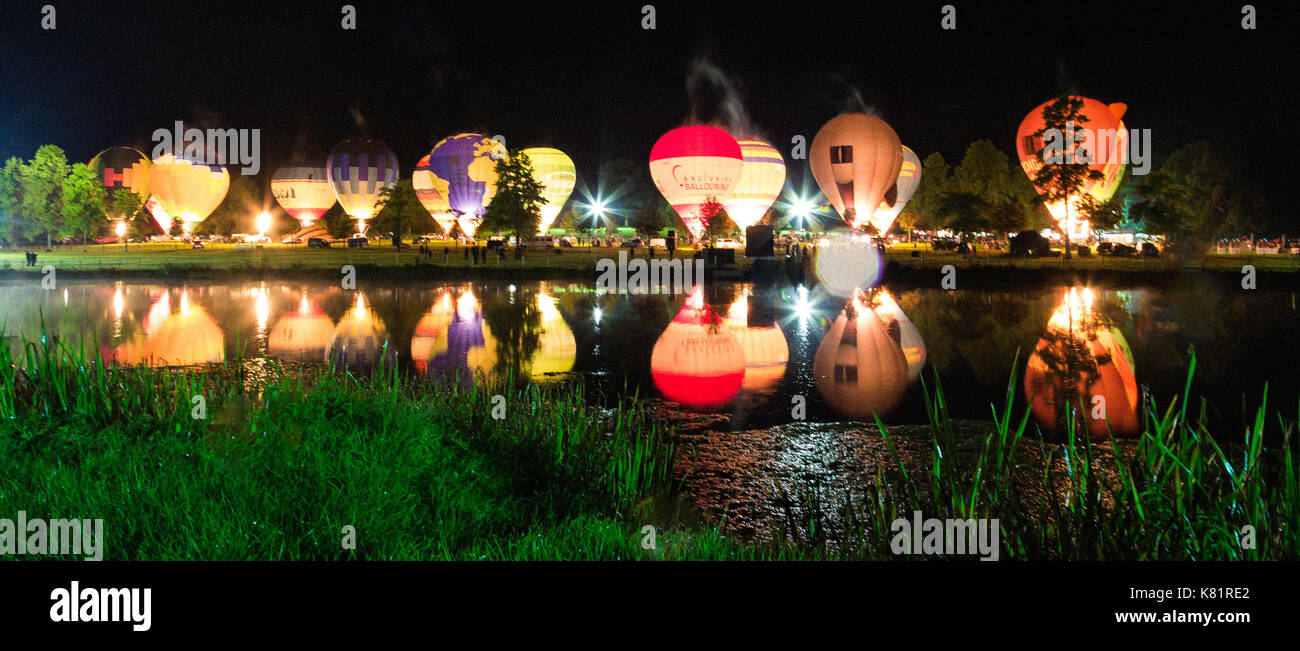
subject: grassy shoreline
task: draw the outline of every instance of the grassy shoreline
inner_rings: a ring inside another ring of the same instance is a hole
[[[1295,424],[1261,405],[1256,425],[1241,446],[1217,445],[1181,396],[1164,410],[1151,403],[1145,434],[1136,442],[1044,442],[1032,434],[1027,414],[1013,410],[1016,380],[1011,378],[1005,403],[974,439],[948,417],[940,385],[927,394],[930,420],[917,440],[899,439],[903,429],[876,424],[883,452],[874,471],[857,479],[867,500],[841,514],[845,542],[795,536],[765,544],[722,534],[725,524],[690,512],[688,483],[672,471],[680,440],[676,427],[628,395],[602,408],[580,385],[569,389],[507,382],[495,385],[435,384],[388,369],[364,376],[322,372],[305,376],[267,360],[264,374],[251,378],[238,360],[217,367],[194,369],[112,368],[62,342],[27,346],[25,359],[0,359],[0,515],[11,517],[22,509],[33,517],[90,517],[106,520],[106,559],[413,560],[448,559],[890,559],[890,521],[918,510],[937,518],[999,518],[1003,559],[1299,559],[1300,495],[1290,437]],[[1285,432],[1282,450],[1264,450],[1264,431],[1280,425]],[[646,523],[658,527],[656,550],[643,550],[641,529]],[[1256,548],[1240,547],[1242,526],[1257,527]],[[356,527],[356,550],[341,548],[343,526]],[[194,395],[203,395],[207,413],[194,419]],[[494,417],[498,394],[505,398],[503,418]]]
[[[353,265],[360,274],[415,280],[596,280],[598,259],[617,258],[623,249],[604,247],[559,248],[560,254],[529,252],[523,260],[494,258],[476,265],[464,257],[464,249],[435,242],[432,258],[421,259],[415,249],[396,250],[384,241],[363,249],[308,249],[301,245],[269,245],[264,249],[240,250],[233,245],[216,245],[204,250],[191,250],[172,244],[137,244],[124,251],[119,245],[97,245],[83,253],[78,246],[64,246],[51,253],[37,250],[37,266],[26,267],[22,251],[0,251],[0,279],[24,280],[40,276],[48,264],[64,277],[124,279],[161,278],[175,280],[298,278],[319,280],[328,274],[337,274],[344,265]],[[1240,285],[1244,264],[1256,267],[1261,286],[1300,287],[1300,263],[1289,256],[1231,256],[1211,254],[1197,267],[1184,269],[1165,259],[1075,257],[1067,266],[1060,258],[1018,259],[998,254],[966,257],[900,244],[887,251],[884,278],[890,282],[922,286],[933,285],[947,264],[961,271],[961,280],[972,280],[979,285],[1021,285],[1082,280],[1102,284],[1163,284],[1188,276],[1206,277]],[[737,267],[707,271],[721,280],[753,280],[753,261],[739,256]],[[676,259],[689,260],[694,250],[678,250]],[[640,247],[634,255],[645,259],[648,250]],[[777,267],[783,266],[783,256],[777,256]],[[659,249],[656,257],[662,258],[666,251]]]

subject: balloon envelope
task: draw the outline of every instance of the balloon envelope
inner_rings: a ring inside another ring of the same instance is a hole
[[[812,172],[823,193],[847,224],[856,228],[864,228],[888,191],[897,180],[902,166],[902,145],[895,131],[881,118],[860,113],[846,113],[833,118],[820,129],[814,138],[809,153],[809,161]]]
[[[740,178],[731,194],[724,203],[728,215],[742,230],[754,225],[763,217],[779,195],[784,185],[786,172],[784,162],[778,150],[764,142],[756,140],[738,140],[744,160]]]
[[[898,177],[893,188],[890,189],[870,220],[879,233],[885,234],[913,195],[919,185],[922,168],[921,161],[910,148],[903,146],[903,160]]]
[[[429,168],[430,155],[425,155],[418,162],[412,176],[412,186],[417,198],[445,233],[450,233],[455,222],[455,217],[447,200],[447,184],[434,177]]]
[[[572,160],[562,151],[552,148],[539,147],[526,149],[522,151],[531,161],[534,172],[534,178],[544,187],[543,195],[547,202],[541,209],[541,220],[538,232],[545,233],[555,221],[576,184],[576,168]]]
[[[165,213],[182,221],[188,230],[211,214],[223,201],[230,185],[229,174],[223,166],[193,162],[183,157],[177,157],[171,154],[164,154],[152,162],[149,173],[149,186],[154,196]]]
[[[352,138],[343,141],[334,148],[327,159],[327,175],[331,190],[345,211],[360,222],[361,229],[374,212],[380,191],[396,184],[399,172],[396,156],[385,143],[369,138]]]
[[[284,210],[306,228],[321,218],[336,203],[336,197],[330,187],[326,168],[308,163],[292,163],[276,170],[272,178],[271,185],[272,194]]]
[[[1095,99],[1073,96],[1083,102],[1081,114],[1088,119],[1075,128],[1089,130],[1082,135],[1084,144],[1094,161],[1088,167],[1102,173],[1103,178],[1099,180],[1086,180],[1070,208],[1071,222],[1079,222],[1077,205],[1085,193],[1101,202],[1112,198],[1122,179],[1128,145],[1128,134],[1122,118],[1128,106],[1121,103],[1105,104]],[[1022,168],[1031,181],[1044,164],[1039,154],[1044,148],[1044,136],[1034,134],[1046,127],[1042,111],[1056,100],[1051,100],[1038,106],[1023,119],[1017,131],[1017,152]],[[1058,222],[1063,222],[1067,216],[1063,200],[1045,204],[1049,211]],[[1040,193],[1044,189],[1036,185]]]
[[[726,406],[740,392],[746,371],[744,351],[731,328],[721,327],[721,319],[696,295],[687,301],[656,342],[651,352],[651,370],[653,382],[666,398],[691,408],[714,409]]]
[[[447,188],[446,198],[452,211],[467,234],[472,236],[478,223],[495,193],[497,177],[495,163],[507,157],[505,147],[498,141],[480,134],[462,133],[444,139],[435,145],[430,153],[429,168],[437,184],[445,184]]]
[[[661,136],[652,149],[649,164],[652,178],[661,193],[677,212],[694,237],[699,238],[703,233],[706,225],[700,214],[701,207],[710,197],[721,203],[728,199],[740,178],[744,167],[743,156],[740,146],[732,136],[722,129],[704,126],[691,126],[674,129]]]
[[[141,152],[131,147],[113,147],[100,152],[87,164],[105,192],[104,199],[104,214],[111,219],[121,219],[126,216],[112,212],[113,193],[121,189],[127,189],[139,196],[142,203],[150,198],[149,183],[149,174],[150,160]]]

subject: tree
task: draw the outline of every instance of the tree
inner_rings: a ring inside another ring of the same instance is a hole
[[[988,140],[979,140],[970,144],[955,172],[952,180],[956,190],[972,193],[982,198],[991,205],[998,203],[1012,196],[1011,159]]]
[[[544,186],[535,179],[532,163],[526,154],[516,150],[507,157],[496,162],[497,190],[485,215],[480,229],[503,231],[512,231],[520,244],[528,240],[537,233],[541,218],[540,208],[546,203],[543,194]]]
[[[715,196],[710,196],[700,206],[698,215],[702,228],[703,239],[710,240],[715,239],[718,233],[725,229],[723,217],[725,217],[725,209]],[[729,217],[725,221],[730,222]]]
[[[83,253],[87,248],[88,236],[104,224],[102,209],[105,193],[102,185],[98,182],[93,171],[86,164],[76,163],[71,166],[69,174],[65,177],[62,186],[62,217],[65,228],[71,232],[80,234],[83,245]]]
[[[936,208],[936,213],[942,217],[944,226],[955,232],[962,233],[970,233],[985,230],[987,225],[985,218],[990,204],[981,196],[972,192],[955,191],[946,193],[942,195]]]
[[[126,188],[120,188],[114,191],[109,201],[109,214],[120,216],[127,224],[126,238],[134,237],[143,238],[154,233],[158,228],[150,216],[143,213],[144,202],[138,194]]]
[[[1115,228],[1127,220],[1124,202],[1121,197],[1115,196],[1105,201],[1101,201],[1090,195],[1085,194],[1080,198],[1078,206],[1082,217],[1086,218],[1094,231],[1110,230]]]
[[[336,203],[323,215],[320,221],[330,237],[336,239],[347,239],[355,233],[357,227],[355,218],[345,212],[340,205]]]
[[[908,231],[919,229],[927,230],[937,225],[936,213],[942,196],[949,191],[951,168],[940,153],[936,152],[926,157],[923,162],[920,182],[911,199],[900,213],[898,220]]]
[[[1164,233],[1177,254],[1193,257],[1201,255],[1213,240],[1253,226],[1253,214],[1261,208],[1252,199],[1254,194],[1238,168],[1224,157],[1217,147],[1207,142],[1193,142],[1176,151],[1135,190],[1139,200],[1133,204],[1132,213],[1154,231]]]
[[[1006,234],[1023,230],[1028,226],[1026,213],[1022,204],[1014,199],[1006,199],[991,205],[986,209],[986,221],[990,231],[1001,236]]]
[[[663,229],[667,228],[670,222],[655,203],[646,203],[634,214],[632,226],[640,233],[648,238],[656,237]]]
[[[19,157],[10,157],[0,169],[0,217],[7,225],[5,232],[9,233],[8,241],[16,247],[19,236],[19,226],[20,222],[18,215],[22,203],[21,182],[24,164]]]
[[[46,242],[46,250],[52,250],[52,237],[63,233],[63,181],[70,171],[64,150],[54,145],[43,145],[37,151],[33,159],[25,166],[21,177],[23,214],[29,221],[26,234],[29,238],[44,231]]]
[[[380,232],[391,232],[391,239],[394,247],[400,247],[402,234],[429,218],[428,212],[419,201],[410,180],[400,180],[394,185],[380,190],[376,204],[378,210],[372,218],[372,226],[378,228]]]
[[[551,228],[562,229],[567,232],[571,232],[580,230],[582,221],[580,216],[575,208],[571,206],[561,212],[553,223]]]
[[[1081,98],[1064,94],[1043,109],[1044,127],[1033,134],[1036,139],[1041,138],[1044,145],[1036,154],[1042,165],[1035,173],[1033,183],[1041,189],[1040,194],[1046,202],[1063,202],[1065,211],[1063,228],[1065,237],[1065,258],[1070,259],[1070,203],[1086,181],[1102,180],[1105,175],[1089,166],[1091,155],[1083,146],[1076,146],[1076,130],[1089,120],[1082,112],[1083,102]]]

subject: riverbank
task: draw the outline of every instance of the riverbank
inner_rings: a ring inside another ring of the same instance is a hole
[[[62,277],[80,278],[197,280],[226,279],[270,279],[319,280],[338,275],[346,264],[354,268],[360,278],[380,276],[388,280],[597,280],[597,261],[616,258],[627,249],[607,247],[580,247],[528,252],[522,259],[492,257],[476,264],[463,247],[434,242],[429,256],[421,257],[417,249],[395,249],[383,241],[369,247],[313,249],[300,245],[266,245],[260,248],[240,249],[233,245],[214,245],[197,251],[175,244],[95,245],[85,252],[74,246],[60,247],[53,252],[37,251],[37,264],[28,267],[23,251],[0,251],[0,279],[38,278],[48,264]],[[1024,259],[999,254],[964,256],[900,244],[886,252],[884,280],[901,287],[936,286],[948,265],[959,271],[958,287],[1010,287],[1048,284],[1157,285],[1170,283],[1189,276],[1214,278],[1240,287],[1246,264],[1255,268],[1257,286],[1300,287],[1300,266],[1289,256],[1233,256],[1210,254],[1194,268],[1185,268],[1168,259],[1084,257],[1067,262],[1059,258]],[[707,276],[728,280],[765,280],[773,275],[755,271],[755,260],[746,259],[738,250],[737,264],[707,269]],[[799,266],[788,267],[781,255],[768,269],[789,269],[786,278],[798,283],[804,274]],[[691,260],[694,250],[678,250],[675,259]],[[634,256],[645,259],[649,251],[640,247]],[[662,260],[666,252],[659,248],[655,256]]]
[[[893,522],[920,510],[928,518],[998,518],[1002,559],[1299,559],[1300,486],[1291,452],[1264,451],[1265,412],[1243,446],[1216,445],[1199,422],[1176,409],[1149,421],[1141,438],[1127,443],[1041,442],[1021,414],[1000,406],[992,423],[952,421],[937,389],[927,425],[882,427],[865,424],[801,424],[736,433],[666,419],[650,404],[623,398],[607,408],[578,386],[437,383],[382,370],[363,376],[316,370],[306,374],[260,358],[256,377],[239,360],[209,368],[169,369],[106,367],[63,343],[28,347],[26,360],[0,359],[0,512],[104,519],[107,560],[318,559],[653,559],[898,558],[891,544]],[[1257,530],[1249,547],[1240,542],[1244,523]]]

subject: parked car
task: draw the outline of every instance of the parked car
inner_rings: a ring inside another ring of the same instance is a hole
[[[323,238],[313,237],[307,239],[307,246],[310,248],[331,248],[331,243]]]
[[[1019,233],[1011,238],[1009,244],[1009,255],[1016,256],[1030,255],[1035,256],[1046,256],[1051,254],[1050,242],[1038,232],[1026,230]]]
[[[526,244],[530,248],[553,248],[557,246],[557,242],[555,237],[548,235],[536,235]]]
[[[622,243],[622,247],[632,248],[636,248],[644,246],[643,241],[639,238],[632,238],[627,240]]]
[[[1153,242],[1145,242],[1141,244],[1140,251],[1141,256],[1146,257],[1159,257],[1161,253],[1159,248]]]
[[[947,251],[949,250],[956,251],[958,244],[955,239],[949,238],[934,238],[930,243],[932,251]]]
[[[499,237],[492,237],[487,240],[486,245],[487,248],[493,250],[498,250],[506,248],[508,245],[507,241],[503,238]]]
[[[730,238],[724,238],[717,240],[714,244],[714,248],[723,249],[741,249],[744,245],[737,240]]]
[[[205,249],[205,243],[200,240],[196,240],[192,242],[192,249]]]
[[[348,239],[347,242],[348,247],[361,247],[368,246],[369,240],[364,236],[359,235]]]

